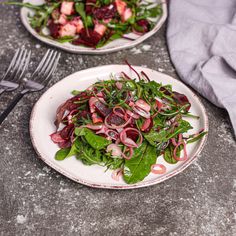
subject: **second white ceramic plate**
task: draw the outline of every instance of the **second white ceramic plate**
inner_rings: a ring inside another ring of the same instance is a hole
[[[55,132],[54,120],[57,108],[69,98],[72,97],[71,92],[73,90],[84,90],[98,80],[109,80],[111,72],[115,74],[123,71],[132,77],[136,77],[135,76],[126,65],[109,65],[107,66],[97,67],[77,72],[58,82],[44,93],[35,105],[31,114],[30,127],[31,140],[36,151],[41,159],[50,166],[62,174],[73,180],[86,185],[99,188],[122,189],[138,188],[159,183],[181,172],[192,163],[202,149],[206,140],[206,135],[200,141],[187,145],[187,149],[189,157],[187,161],[180,161],[176,164],[172,165],[166,163],[162,157],[158,157],[158,163],[163,164],[167,167],[167,171],[165,174],[159,175],[150,174],[142,181],[138,183],[129,185],[122,180],[118,182],[111,178],[112,171],[109,170],[105,172],[106,168],[97,165],[89,166],[85,165],[74,157],[68,158],[63,161],[56,161],[54,158],[55,154],[59,148],[57,145],[52,142],[49,135]],[[191,118],[186,118],[194,128],[190,132],[191,135],[203,128],[208,132],[208,119],[204,108],[198,97],[187,87],[181,82],[169,76],[150,69],[139,67],[133,67],[139,72],[143,71],[148,75],[150,79],[164,84],[171,84],[174,90],[184,94],[188,97],[192,105],[190,111],[193,114],[200,116],[199,120]]]
[[[77,46],[70,43],[63,43],[63,44],[45,37],[40,36],[31,26],[29,22],[28,15],[33,11],[26,8],[25,7],[21,9],[21,20],[26,29],[35,37],[41,41],[55,47],[68,51],[72,53],[89,54],[101,54],[113,52],[133,47],[139,44],[157,32],[161,27],[165,21],[167,17],[167,7],[166,0],[153,0],[154,2],[161,3],[162,9],[163,9],[163,13],[161,17],[157,19],[155,27],[149,32],[141,36],[131,33],[127,35],[129,37],[135,39],[132,41],[124,39],[118,39],[113,41],[109,43],[103,47],[97,49],[89,48],[81,46]],[[43,0],[25,0],[22,2],[29,2],[35,5],[39,5],[43,3]]]

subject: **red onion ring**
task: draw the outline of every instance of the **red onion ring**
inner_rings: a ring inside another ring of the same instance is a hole
[[[134,153],[133,148],[130,147],[129,150],[129,156],[128,156],[123,153],[120,154],[122,155],[124,159],[129,160],[132,158],[133,154]]]
[[[112,156],[114,156],[121,157],[122,153],[121,148],[116,144],[110,144],[109,146],[108,144],[106,151],[109,152],[111,151]]]
[[[138,108],[135,106],[134,105],[133,110],[141,116],[145,118],[150,118],[150,113],[141,109],[142,108]]]
[[[118,132],[117,132],[114,130],[108,129],[105,133],[107,136],[114,140],[118,140],[117,139],[119,136]],[[113,132],[114,135],[109,134],[109,132]]]
[[[97,125],[88,124],[84,126],[82,126],[88,128],[92,130],[101,130],[102,129],[104,125],[103,124]]]
[[[123,130],[120,134],[120,139],[122,143],[128,147],[138,147],[143,142],[143,138],[141,133],[138,129],[132,128],[127,128]],[[138,133],[139,137],[139,139],[140,139],[138,143],[136,143],[131,139],[127,137],[127,131],[130,131],[131,130],[137,133]]]
[[[139,119],[140,117],[140,115],[134,113],[129,110],[128,111],[127,109],[126,114],[135,119]]]
[[[151,166],[151,172],[154,174],[164,174],[166,171],[166,167],[164,165],[160,164],[155,164]],[[156,169],[157,168],[159,169]]]
[[[121,90],[123,86],[124,85],[120,82],[116,82],[115,84],[118,89]]]
[[[135,103],[135,106],[147,112],[149,112],[151,110],[151,106],[143,100],[142,99],[138,99]]]
[[[113,109],[113,113],[121,118],[125,119],[124,118],[125,114],[126,113],[124,109],[120,106],[115,106]],[[123,114],[122,114],[119,112],[115,110],[120,109],[121,110]]]

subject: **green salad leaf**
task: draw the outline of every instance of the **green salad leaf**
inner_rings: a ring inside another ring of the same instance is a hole
[[[140,147],[136,149],[135,149],[133,157],[129,160],[125,160],[124,169],[124,178],[125,182],[129,184],[133,184],[143,180],[150,172],[151,170],[151,166],[156,163],[157,156],[161,153],[157,153],[156,148],[150,145],[146,142],[144,141]]]

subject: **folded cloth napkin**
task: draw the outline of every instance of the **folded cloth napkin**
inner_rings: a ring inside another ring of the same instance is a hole
[[[236,135],[236,0],[169,0],[169,18],[167,32],[167,41],[171,59],[179,75],[184,82],[188,84],[217,106],[225,108],[228,112]]]

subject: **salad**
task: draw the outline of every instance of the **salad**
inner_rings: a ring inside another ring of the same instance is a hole
[[[33,15],[29,15],[29,21],[32,27],[41,35],[53,39],[62,43],[67,42],[77,45],[81,45],[94,48],[98,48],[103,46],[109,42],[122,37],[127,39],[134,40],[123,35],[132,32],[139,35],[144,34],[151,30],[154,26],[158,16],[162,15],[162,10],[161,5],[156,2],[133,0],[67,0],[46,0],[44,4],[39,6],[28,3],[9,2],[5,4],[11,4],[23,6],[32,9],[35,11]]]
[[[120,74],[112,75],[110,79],[105,81],[98,81],[84,91],[80,91],[76,90],[72,91],[73,97],[69,99],[59,106],[57,110],[55,124],[57,131],[50,135],[53,142],[57,144],[61,148],[55,155],[56,160],[61,161],[69,157],[74,156],[85,165],[99,165],[112,170],[112,178],[118,181],[122,175],[124,181],[128,184],[133,184],[143,180],[149,173],[162,174],[166,172],[166,166],[158,163],[158,157],[163,155],[165,162],[171,164],[175,164],[180,161],[184,161],[188,160],[187,145],[198,140],[207,133],[202,130],[195,134],[187,136],[186,132],[192,128],[191,124],[183,118],[186,117],[192,117],[197,119],[200,118],[189,113],[191,105],[188,99],[185,95],[172,90],[171,85],[164,85],[150,80],[144,72],[139,73],[127,62],[130,67],[136,74],[136,78],[130,78],[126,73],[122,72]]]

